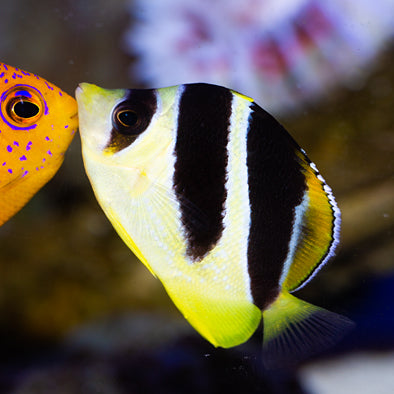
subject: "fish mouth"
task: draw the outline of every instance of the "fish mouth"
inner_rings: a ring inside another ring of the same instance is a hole
[[[75,95],[77,100],[78,100],[79,96],[84,93],[84,88],[88,88],[94,86],[96,86],[89,83],[84,82],[80,82],[82,83],[79,83],[75,91]]]
[[[79,83],[75,91],[75,96],[78,103],[80,101],[82,96],[86,93],[86,87],[89,86],[90,86],[90,84],[85,82],[81,82],[83,83]]]
[[[75,91],[75,95],[78,96],[83,92],[83,87],[81,86],[82,84],[81,82],[77,87]]]

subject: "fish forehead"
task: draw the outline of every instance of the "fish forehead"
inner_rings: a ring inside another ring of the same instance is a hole
[[[15,87],[19,87],[21,91],[25,90],[24,87],[29,87],[35,90],[45,98],[49,98],[62,104],[65,116],[70,116],[71,113],[75,114],[77,110],[77,106],[75,100],[65,92],[54,84],[35,74],[0,62],[0,90],[2,95],[8,90]],[[45,111],[47,115],[51,111],[50,107],[46,106]],[[57,113],[57,116],[62,117],[62,113]]]
[[[32,93],[42,100],[43,110],[42,108],[43,116],[38,120],[37,124],[46,123],[54,126],[69,121],[72,126],[76,126],[78,121],[77,116],[77,104],[74,99],[58,87],[35,74],[1,63],[0,64],[0,97],[2,104],[10,95],[19,96],[26,96],[30,97]],[[37,125],[33,125],[28,128],[22,126],[20,127],[13,125],[6,119],[2,109],[1,117],[5,125],[10,131],[27,130],[31,130],[37,127]],[[59,128],[58,133],[68,134],[68,130],[63,130]],[[22,136],[27,133],[19,133]]]
[[[30,84],[41,91],[42,89],[42,94],[52,94],[55,90],[60,91],[55,85],[33,73],[25,71],[19,68],[14,67],[1,62],[0,63],[0,79],[2,83],[1,88],[2,91],[6,90],[15,85],[22,84]]]

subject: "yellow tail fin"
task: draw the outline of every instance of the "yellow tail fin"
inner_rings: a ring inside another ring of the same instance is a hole
[[[263,312],[264,335],[263,352],[263,360],[265,367],[269,369],[287,367],[309,357],[310,356],[330,347],[337,342],[349,331],[354,327],[354,323],[346,317],[337,314],[310,304],[297,298],[286,292],[282,292],[270,308]]]

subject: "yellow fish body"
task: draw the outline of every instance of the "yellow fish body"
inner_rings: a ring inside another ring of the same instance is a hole
[[[266,361],[275,353],[275,359],[299,358],[330,344],[352,324],[348,319],[299,300],[289,293],[305,285],[332,255],[339,239],[340,213],[330,189],[313,164],[280,124],[250,98],[225,88],[206,84],[191,84],[151,90],[106,90],[83,82],[76,91],[78,105],[84,165],[98,201],[120,236],[136,255],[162,283],[173,301],[193,327],[213,345],[227,348],[241,344],[250,338],[263,318]]]
[[[64,154],[72,140],[78,126],[77,105],[75,100],[57,87],[34,74],[0,63],[0,153],[0,226],[22,208],[40,188],[50,180],[63,162]]]

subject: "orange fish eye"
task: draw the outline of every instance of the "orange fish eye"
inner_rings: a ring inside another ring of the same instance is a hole
[[[22,129],[24,130],[34,128],[36,127],[36,122],[40,119],[44,112],[47,113],[45,101],[38,90],[27,85],[17,85],[2,94],[1,99],[1,116],[6,123],[13,129]]]

